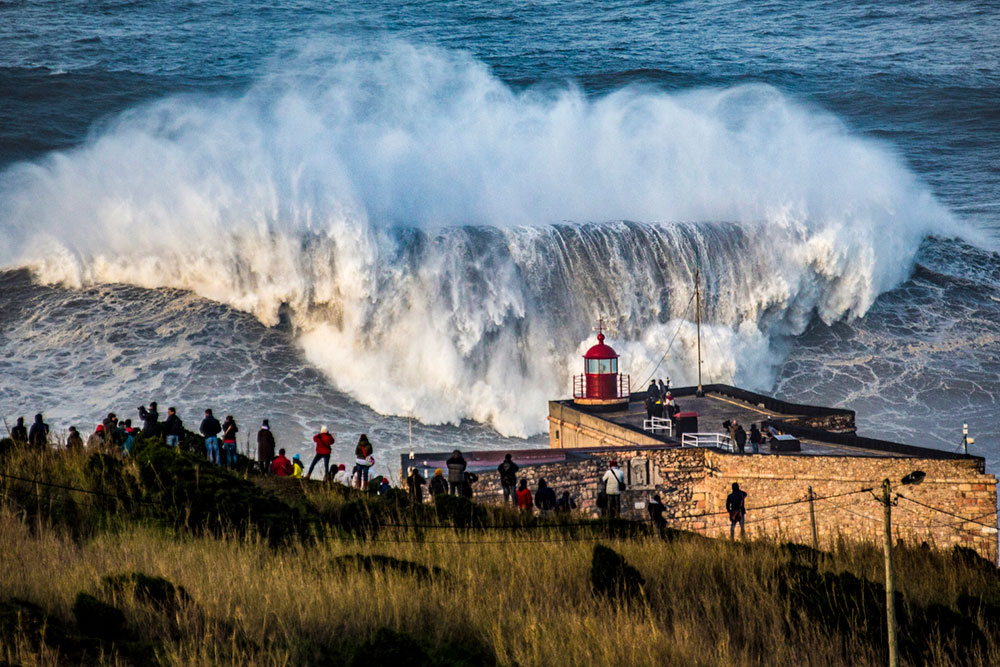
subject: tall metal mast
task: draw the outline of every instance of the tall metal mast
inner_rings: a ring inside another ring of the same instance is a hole
[[[696,319],[697,333],[698,375],[698,384],[696,394],[697,397],[703,397],[704,393],[702,385],[702,366],[701,349],[700,326],[700,271],[696,268],[695,281]]]

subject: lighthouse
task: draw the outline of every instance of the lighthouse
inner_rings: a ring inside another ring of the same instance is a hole
[[[618,361],[619,356],[611,346],[604,344],[605,338],[600,324],[598,328],[597,344],[591,347],[584,355],[584,374],[574,376],[574,403],[602,411],[610,411],[627,409],[630,393],[630,377],[619,373]]]

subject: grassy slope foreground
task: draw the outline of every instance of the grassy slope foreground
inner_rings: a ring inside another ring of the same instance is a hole
[[[676,532],[662,542],[633,527],[592,524],[549,526],[500,511],[453,501],[412,508],[404,497],[373,498],[298,480],[257,480],[219,471],[190,455],[143,442],[129,461],[94,454],[6,452],[0,456],[0,473],[48,482],[44,485],[0,477],[0,664],[212,664],[309,665],[370,664],[419,665],[884,664],[884,600],[881,552],[873,545],[843,544],[831,553],[772,543],[732,544]],[[995,567],[969,554],[899,549],[897,554],[903,664],[1000,664],[1000,578]]]

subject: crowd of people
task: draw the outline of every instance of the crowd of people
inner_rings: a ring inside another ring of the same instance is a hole
[[[749,440],[753,454],[760,454],[760,448],[765,441],[765,437],[762,432],[755,423],[751,425],[749,435],[741,423],[734,420],[727,420],[723,422],[723,426],[728,433],[733,444],[733,452],[741,454],[746,454],[746,446]]]
[[[667,377],[666,382],[661,378],[657,384],[657,380],[651,380],[646,392],[646,397],[644,400],[644,405],[648,420],[654,417],[674,419],[676,415],[680,412],[680,408],[674,399],[669,387],[670,380]]]
[[[366,434],[361,434],[355,450],[355,461],[350,475],[346,471],[347,465],[339,464],[331,471],[330,459],[335,439],[325,425],[312,437],[317,451],[307,471],[298,453],[288,459],[283,448],[276,449],[276,441],[268,419],[264,419],[257,434],[257,465],[260,473],[286,477],[310,478],[319,463],[323,463],[323,477],[337,483],[358,488],[367,488],[370,468],[374,465],[373,447]],[[112,411],[84,438],[75,425],[69,426],[65,444],[68,450],[93,450],[130,456],[137,437],[161,437],[167,446],[178,448],[186,431],[175,407],[168,407],[166,417],[161,421],[158,405],[155,401],[146,406],[138,406],[138,422],[142,428],[133,425],[132,419],[121,419]],[[233,415],[227,415],[221,423],[211,409],[206,409],[198,428],[204,445],[204,457],[213,464],[226,468],[237,468],[239,427]],[[40,412],[28,428],[23,417],[18,417],[14,426],[9,429],[9,437],[17,444],[44,450],[50,446],[50,429]]]

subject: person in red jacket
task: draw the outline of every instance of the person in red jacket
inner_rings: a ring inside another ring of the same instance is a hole
[[[521,478],[518,489],[516,493],[517,504],[519,509],[526,512],[532,512],[533,502],[532,495],[527,485],[527,479]]]
[[[271,463],[271,470],[274,475],[282,477],[291,477],[293,473],[293,468],[290,460],[285,455],[285,449],[281,448],[278,455]]]
[[[314,468],[321,459],[324,464],[324,480],[329,473],[329,462],[330,456],[335,439],[328,431],[327,426],[321,426],[320,432],[313,436],[313,440],[316,446],[316,453],[307,473],[305,477],[309,478]]]

